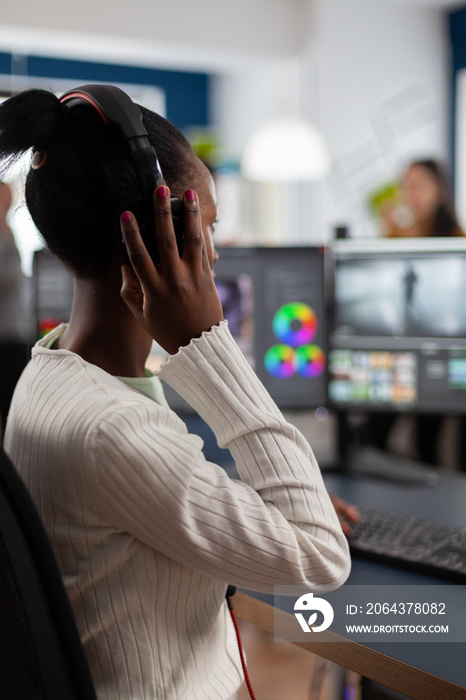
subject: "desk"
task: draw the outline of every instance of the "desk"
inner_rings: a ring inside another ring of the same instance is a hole
[[[331,643],[307,642],[297,644],[306,649],[417,700],[466,700],[466,643],[455,644],[446,642],[361,644],[354,642]],[[377,507],[400,513],[441,520],[453,524],[466,526],[466,474],[441,473],[439,484],[435,487],[425,486],[409,486],[373,480],[323,473],[328,490],[357,505]],[[449,584],[441,579],[395,568],[354,557],[348,584],[383,584],[404,585]],[[239,591],[235,597],[235,608],[239,617],[269,632],[273,632],[274,626],[273,596]],[[284,616],[280,629],[285,629],[288,623],[295,625],[295,619],[288,613],[278,612]]]

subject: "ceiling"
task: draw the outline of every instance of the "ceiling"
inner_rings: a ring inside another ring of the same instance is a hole
[[[463,6],[466,8],[466,0],[394,0],[398,2],[403,2],[406,4],[413,4],[422,5],[430,7],[435,7],[448,9],[455,8]]]

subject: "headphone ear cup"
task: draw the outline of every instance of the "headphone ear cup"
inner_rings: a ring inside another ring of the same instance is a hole
[[[113,85],[85,85],[65,93],[60,100],[66,107],[72,109],[76,105],[87,105],[93,108],[106,124],[118,129],[122,137],[126,139],[130,148],[130,154],[137,178],[141,195],[139,203],[125,203],[117,214],[127,209],[134,213],[138,222],[140,231],[151,258],[158,264],[160,260],[157,248],[154,227],[152,198],[154,189],[165,183],[154,147],[150,143],[146,128],[143,123],[141,110],[125,92]],[[179,247],[182,243],[182,216],[178,216],[175,225]],[[121,239],[120,225],[118,221],[118,234]]]
[[[155,264],[160,263],[160,258],[156,244],[155,235],[144,214],[144,206],[141,199],[136,201],[128,202],[122,207],[118,209],[115,227],[117,228],[119,237],[121,241],[123,254],[126,261],[129,265],[129,260],[121,233],[120,218],[122,213],[127,210],[132,212],[138,222],[139,229],[144,242]],[[184,246],[184,205],[182,200],[172,196],[171,201],[172,218],[179,256],[182,257]]]

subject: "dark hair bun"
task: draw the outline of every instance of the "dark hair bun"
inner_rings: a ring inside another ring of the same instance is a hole
[[[15,95],[0,105],[0,158],[3,162],[2,170],[4,171],[27,150],[32,147],[40,148],[46,145],[53,137],[62,119],[62,107],[58,99],[53,93],[43,90],[33,89]]]

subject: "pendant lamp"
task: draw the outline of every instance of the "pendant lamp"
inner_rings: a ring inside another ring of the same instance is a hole
[[[266,121],[252,133],[245,147],[241,160],[241,173],[248,180],[264,182],[281,182],[296,183],[322,179],[326,177],[330,170],[330,160],[326,146],[320,133],[312,123],[299,117],[293,116],[282,116]]]

